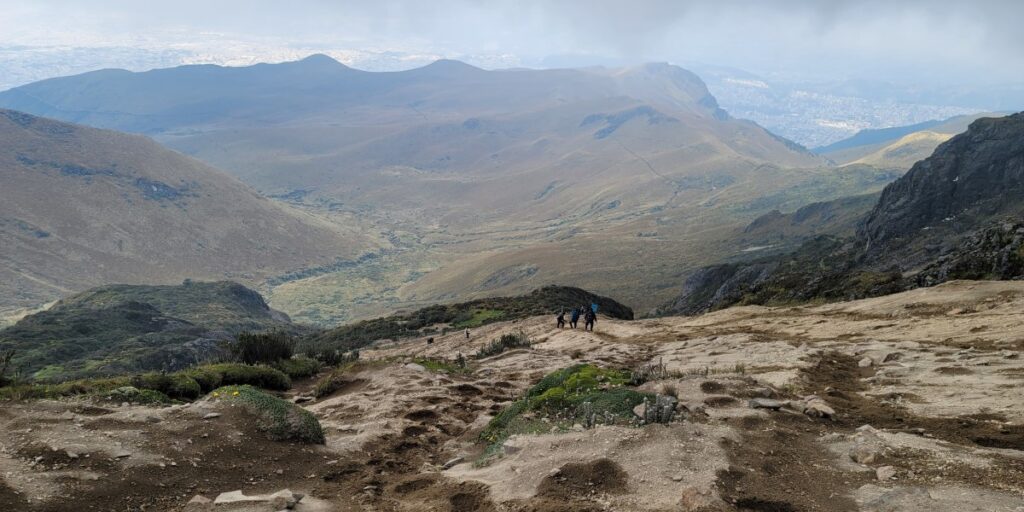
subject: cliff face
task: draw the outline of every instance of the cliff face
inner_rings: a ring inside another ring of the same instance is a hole
[[[1003,118],[984,118],[972,123],[968,131],[939,146],[932,156],[915,164],[905,176],[886,187],[874,209],[866,216],[857,234],[866,246],[866,258],[876,264],[896,264],[906,271],[928,264],[948,242],[974,230],[985,227],[998,218],[1019,217],[1024,209],[1024,112]]]
[[[693,314],[738,304],[777,304],[813,300],[855,299],[937,284],[954,279],[1024,279],[1024,112],[1003,118],[986,118],[973,122],[968,130],[940,146],[931,157],[916,163],[908,173],[885,188],[874,207],[859,221],[856,235],[845,238],[825,237],[806,241],[793,253],[746,263],[713,266],[694,272],[686,282],[679,297],[659,310],[662,314]]]

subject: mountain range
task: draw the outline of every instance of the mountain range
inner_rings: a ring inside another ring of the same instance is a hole
[[[675,66],[660,63],[620,69],[508,70],[488,71],[450,60],[407,71],[373,73],[351,69],[323,55],[300,61],[247,67],[189,66],[138,73],[106,70],[38,82],[0,93],[0,105],[73,122],[139,133],[232,174],[267,195],[381,243],[371,252],[350,251],[335,262],[308,266],[262,288],[271,304],[306,322],[331,324],[444,301],[523,293],[549,283],[571,284],[620,298],[644,311],[672,297],[671,283],[690,270],[748,248],[735,245],[734,232],[771,210],[792,211],[808,203],[879,190],[899,173],[865,165],[836,168],[800,146],[722,111],[697,75]],[[646,261],[643,269],[629,262]]]

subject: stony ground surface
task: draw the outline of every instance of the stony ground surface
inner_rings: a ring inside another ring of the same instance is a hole
[[[337,393],[302,404],[321,418],[328,444],[314,447],[265,441],[241,412],[206,402],[161,408],[73,401],[0,404],[0,504],[3,510],[278,510],[290,506],[299,511],[588,511],[592,510],[789,511],[1024,511],[1024,299],[1024,282],[954,282],[942,286],[856,302],[789,308],[740,307],[692,318],[679,317],[627,322],[600,319],[595,333],[554,328],[553,317],[495,324],[473,331],[468,341],[463,333],[379,346],[362,354],[374,362],[351,374]],[[654,393],[674,388],[687,414],[669,425],[607,426],[509,438],[497,457],[481,464],[483,448],[476,438],[489,419],[547,373],[579,361],[626,368],[661,361],[669,374],[643,386]],[[502,333],[522,330],[536,345],[473,362],[470,373],[447,375],[408,364],[411,358],[469,356]],[[235,490],[264,501],[189,505],[197,495],[212,500]],[[268,496],[285,490],[304,495],[297,504]],[[309,394],[310,382],[291,394]],[[832,414],[805,415],[804,408]]]

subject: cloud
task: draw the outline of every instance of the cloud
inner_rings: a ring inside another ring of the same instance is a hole
[[[0,44],[19,42],[69,44],[68,40],[160,43],[161,38],[180,43],[197,34],[224,34],[238,39],[297,46],[398,48],[418,52],[452,56],[488,53],[513,54],[525,63],[538,63],[550,55],[590,55],[628,61],[662,60],[727,65],[766,74],[778,72],[828,76],[857,76],[896,80],[941,80],[952,83],[991,82],[1024,82],[1024,31],[1019,30],[1019,20],[1024,19],[1024,2],[1013,0],[975,0],[971,2],[934,0],[688,0],[434,0],[429,2],[388,0],[295,0],[288,2],[265,0],[179,0],[175,1],[81,0],[0,0]]]

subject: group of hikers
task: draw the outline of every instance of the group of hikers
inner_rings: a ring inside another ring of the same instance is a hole
[[[598,304],[592,303],[589,308],[585,306],[574,308],[570,311],[570,316],[569,327],[575,329],[578,325],[579,318],[582,316],[585,323],[584,330],[593,331],[597,316]],[[561,310],[556,319],[558,328],[564,328],[566,323],[565,318],[566,310]]]

